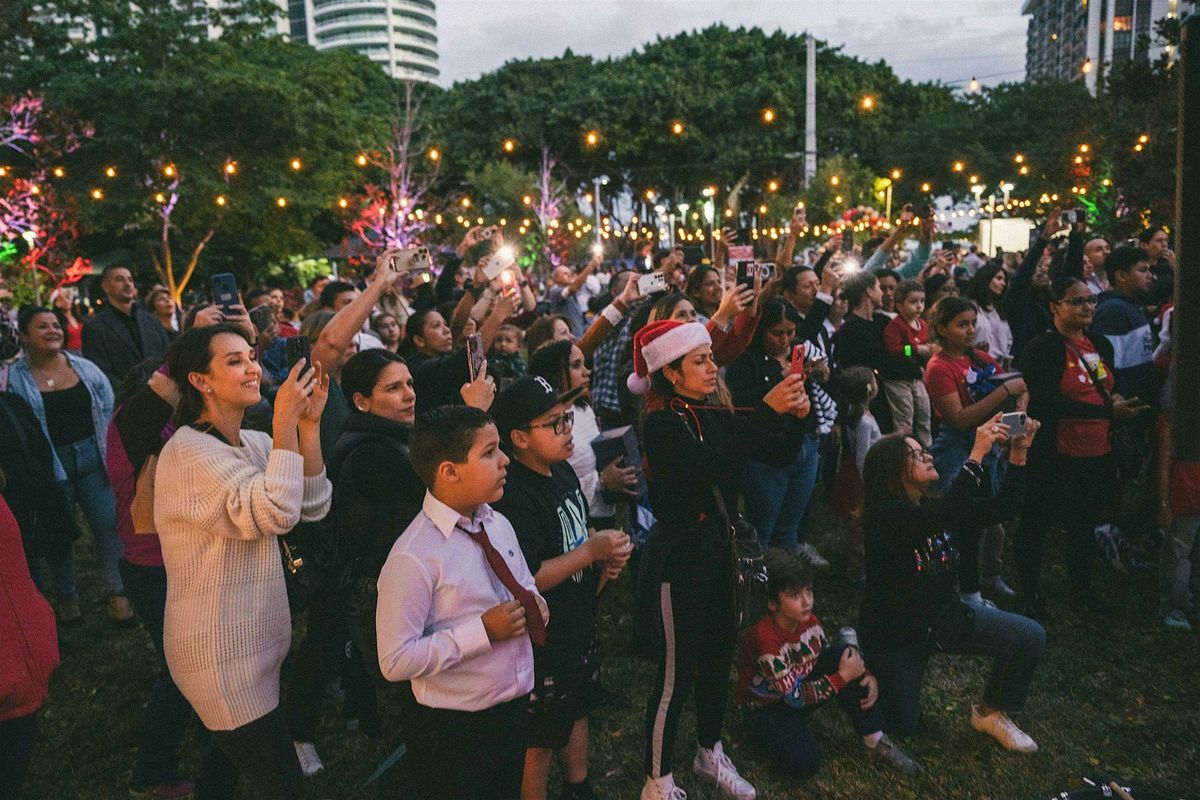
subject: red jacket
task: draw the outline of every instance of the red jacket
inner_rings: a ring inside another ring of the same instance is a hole
[[[55,618],[50,606],[37,590],[30,575],[18,526],[7,504],[0,496],[0,722],[33,714],[43,703],[48,693],[50,676],[59,663]]]

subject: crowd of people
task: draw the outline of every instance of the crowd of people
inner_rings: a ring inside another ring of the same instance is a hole
[[[455,247],[434,251],[432,269],[403,270],[412,253],[388,249],[355,277],[321,276],[306,287],[243,287],[240,296],[180,304],[160,285],[140,293],[128,267],[105,266],[90,308],[62,287],[48,301],[0,313],[0,579],[11,602],[0,610],[0,654],[0,796],[19,797],[58,652],[58,630],[83,622],[73,550],[87,522],[112,623],[148,634],[161,667],[145,694],[128,788],[132,798],[232,798],[243,781],[261,798],[300,798],[306,778],[324,769],[316,737],[328,685],[340,680],[346,717],[407,751],[377,782],[378,797],[592,798],[588,718],[617,689],[604,686],[599,609],[613,590],[635,595],[634,638],[657,669],[645,710],[643,800],[678,800],[676,737],[689,696],[696,710],[693,775],[726,797],[755,798],[756,790],[736,769],[724,739],[730,700],[778,771],[808,778],[822,765],[809,714],[830,700],[845,710],[862,742],[863,759],[906,776],[921,769],[899,744],[920,729],[922,681],[929,658],[943,654],[990,657],[993,671],[967,716],[971,726],[1017,754],[1039,747],[1017,724],[1048,640],[1042,624],[1056,612],[1041,583],[1048,531],[1063,530],[1070,602],[1084,614],[1116,613],[1090,576],[1100,554],[1124,570],[1158,557],[1162,624],[1177,630],[1198,625],[1200,484],[1171,461],[1171,305],[1176,260],[1161,229],[1113,244],[1051,210],[1024,253],[985,254],[935,240],[934,220],[906,209],[890,234],[855,244],[849,230],[813,247],[797,248],[808,223],[800,209],[779,241],[759,240],[751,260],[732,229],[719,233],[709,254],[637,240],[579,266],[493,270],[505,231],[473,227]],[[813,575],[833,562],[862,599],[860,607],[826,610],[858,624],[827,631],[816,614]],[[202,751],[195,779],[180,774],[180,744],[197,717]],[[812,540],[818,501],[843,523],[838,537]],[[293,624],[306,619],[304,642],[292,647]],[[554,762],[564,783],[549,787]]]

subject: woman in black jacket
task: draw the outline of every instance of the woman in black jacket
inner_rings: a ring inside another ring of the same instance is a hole
[[[808,541],[803,521],[816,482],[819,462],[819,442],[816,413],[801,419],[785,418],[787,426],[797,428],[799,444],[780,451],[775,459],[784,463],[782,467],[772,466],[753,456],[747,460],[742,477],[747,517],[758,533],[763,546],[781,547],[799,555],[814,566],[824,567],[829,565]],[[764,303],[759,321],[749,348],[727,368],[726,379],[735,407],[755,408],[771,388],[778,384],[789,374],[798,320],[796,312],[785,300],[773,299]],[[822,363],[805,363],[805,369],[821,370],[827,376],[827,367]],[[789,443],[798,437],[788,436]]]
[[[663,320],[644,326],[634,338],[635,372],[628,381],[630,389],[639,394],[649,393],[645,400],[644,441],[651,483],[651,502],[666,553],[657,580],[664,646],[647,709],[645,763],[648,778],[641,795],[642,800],[674,799],[682,795],[672,777],[671,754],[684,700],[695,683],[699,752],[692,767],[697,775],[731,797],[754,798],[754,788],[740,776],[723,751],[721,737],[736,631],[732,602],[728,527],[723,521],[729,509],[735,510],[742,465],[752,455],[771,462],[790,426],[782,425],[781,416],[807,417],[811,407],[800,376],[789,376],[766,392],[748,419],[735,416],[731,409],[713,401],[719,382],[709,335],[703,324]]]
[[[351,409],[329,460],[328,475],[335,489],[327,523],[337,533],[339,559],[349,570],[350,588],[322,594],[310,604],[307,635],[294,660],[287,702],[288,725],[307,775],[320,766],[314,743],[325,687],[341,667],[347,695],[346,705],[373,726],[372,709],[395,716],[398,702],[396,684],[389,684],[380,673],[375,645],[375,580],[393,544],[420,511],[426,488],[413,471],[408,458],[408,435],[415,416],[415,396],[411,373],[403,358],[385,349],[369,349],[350,358],[342,368],[341,385]],[[349,637],[361,652],[361,663],[345,661],[345,645]],[[375,686],[375,703],[371,703],[370,686]]]
[[[1117,488],[1117,473],[1110,440],[1113,422],[1128,419],[1149,409],[1143,402],[1113,394],[1113,347],[1104,336],[1088,333],[1097,299],[1084,281],[1072,277],[1059,279],[1049,288],[1054,327],[1031,339],[1019,361],[1030,396],[1029,413],[1044,421],[1047,429],[1030,455],[1030,489],[1015,540],[1015,553],[1027,615],[1043,619],[1047,613],[1040,589],[1040,571],[1046,531],[1055,524],[1066,528],[1066,563],[1070,579],[1072,602],[1090,611],[1109,614],[1116,609],[1091,588],[1090,574],[1093,557],[1093,529]]]
[[[979,492],[985,478],[980,462],[995,444],[1009,438],[998,414],[977,429],[971,452],[944,496],[931,500],[927,494],[939,478],[932,455],[908,434],[892,434],[878,441],[867,454],[864,467],[866,583],[860,626],[863,648],[870,670],[877,676],[888,732],[904,735],[916,731],[920,718],[920,694],[928,658],[935,652],[993,657],[993,668],[981,703],[972,707],[971,726],[994,737],[1007,749],[1031,753],[1038,745],[1006,716],[1022,708],[1045,642],[1045,632],[1035,621],[997,609],[967,604],[958,597],[955,585],[962,539],[1012,515],[1024,488],[1026,455],[1039,425],[1029,417],[1026,435],[1013,438],[1006,480],[997,494]]]

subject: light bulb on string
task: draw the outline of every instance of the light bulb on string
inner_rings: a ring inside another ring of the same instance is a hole
[[[676,136],[680,136],[685,132],[685,127],[681,120],[674,120],[671,125],[671,132]]]
[[[360,167],[365,167],[368,163],[368,156],[364,153],[360,153],[355,159],[355,163]]]
[[[164,175],[169,178],[174,178],[177,174],[177,170],[174,164],[169,164],[164,167],[162,171]]]
[[[61,166],[53,168],[53,175],[57,178],[61,178],[65,176],[65,170]]]
[[[301,159],[297,158],[292,158],[290,162],[290,166],[292,170],[297,172],[301,170],[303,166]]]
[[[115,166],[108,166],[104,171],[105,176],[111,179],[117,177],[117,170]]]
[[[229,161],[224,165],[224,170],[225,174],[231,176],[237,174],[237,163],[234,161]]]
[[[278,196],[276,200],[276,205],[280,208],[284,208],[287,206],[288,202],[286,198],[282,196]]]
[[[427,158],[431,161],[436,162],[440,160],[441,156],[440,150],[436,147],[432,147],[427,150]]]
[[[967,88],[968,93],[974,94],[980,92],[980,84],[976,77],[972,77],[968,83]]]
[[[512,154],[516,148],[516,141],[511,138],[506,138],[502,143],[502,148],[503,152]]]
[[[227,198],[223,195],[219,195],[214,199],[217,206],[224,207],[227,203]]]

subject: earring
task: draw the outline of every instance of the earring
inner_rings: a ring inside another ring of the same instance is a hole
[[[357,410],[361,412],[366,412],[367,410],[363,405],[359,404],[360,405],[356,405]]]

